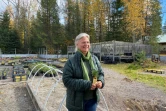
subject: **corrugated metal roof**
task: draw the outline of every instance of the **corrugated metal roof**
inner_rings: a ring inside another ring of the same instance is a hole
[[[166,44],[166,35],[160,35],[158,36],[159,40],[158,43],[164,43],[165,42]]]

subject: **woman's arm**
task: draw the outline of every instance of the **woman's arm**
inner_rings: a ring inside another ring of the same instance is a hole
[[[92,82],[90,81],[89,81],[82,79],[78,79],[77,75],[81,74],[79,72],[81,71],[76,71],[80,69],[76,68],[73,68],[77,66],[74,66],[71,60],[68,60],[65,65],[63,71],[63,75],[62,79],[65,86],[66,87],[69,89],[77,91],[82,91],[89,90],[91,87]]]

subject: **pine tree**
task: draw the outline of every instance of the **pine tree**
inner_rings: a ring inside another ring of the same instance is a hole
[[[149,22],[150,26],[149,35],[151,36],[155,36],[155,37],[161,34],[162,30],[161,32],[161,28],[162,24],[161,26],[161,19],[162,21],[161,16],[161,7],[159,1],[160,0],[153,0],[152,2],[151,0],[151,5],[152,9],[151,10],[150,23]]]
[[[158,38],[156,37],[162,33],[161,26],[162,28],[161,21],[161,15],[160,17],[161,13],[161,7],[159,1],[160,0],[154,0],[150,2],[151,4],[151,8],[152,6],[151,11],[150,20],[148,33],[149,37],[149,42],[147,42],[153,46],[153,51],[154,53],[158,53],[158,42],[157,44]]]
[[[1,48],[3,53],[15,53],[11,51],[14,51],[15,48],[19,49],[20,48],[20,44],[19,37],[16,31],[17,30],[12,29],[10,26],[10,16],[8,12],[9,11],[5,11],[3,15],[3,16],[0,26],[1,26],[0,29],[0,48]]]
[[[112,4],[112,14],[110,18],[110,30],[108,32],[106,39],[108,41],[112,40],[123,41],[127,41],[126,38],[127,40],[127,35],[125,33],[125,26],[126,22],[125,24],[124,11],[124,4],[122,0],[115,0],[117,1],[113,1]]]
[[[40,10],[38,10],[37,14],[37,18],[34,18],[32,25],[32,28],[31,33],[32,31],[31,38],[31,47],[35,48],[44,47],[47,49],[48,53],[53,53],[55,52],[54,48],[58,46],[62,43],[62,38],[63,40],[64,36],[62,29],[62,26],[60,25],[58,12],[58,8],[57,1],[55,0],[41,0],[41,6]],[[35,44],[33,40],[38,40]]]
[[[82,28],[81,26],[82,26],[81,20],[81,16],[79,6],[80,8],[78,0],[75,1],[71,0],[67,0],[66,7],[66,22],[65,26],[67,39],[66,37],[66,42],[69,46],[70,43],[70,45],[72,44],[73,46],[74,42],[73,40],[75,39],[76,35],[77,35],[81,32]]]

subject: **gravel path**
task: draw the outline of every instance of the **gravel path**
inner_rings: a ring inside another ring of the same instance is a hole
[[[164,105],[163,107],[165,107],[165,110],[162,111],[166,111],[166,93],[157,89],[150,87],[142,83],[136,82],[137,81],[133,81],[118,73],[112,70],[105,68],[104,67],[106,85],[102,91],[107,99],[107,102],[111,110],[112,111],[122,111],[131,110],[131,108],[128,108],[125,104],[127,101],[128,100],[142,101],[147,102],[152,105],[155,105],[160,103]],[[146,110],[144,111],[148,111],[150,110]]]
[[[103,69],[105,73],[105,86],[101,91],[103,94],[108,105],[109,109],[109,111],[166,111],[166,93],[157,89],[150,87],[146,85],[145,84],[130,80],[123,75],[119,74],[116,72],[112,70],[105,68],[103,68]],[[0,111],[36,111],[33,109],[35,109],[27,92],[26,87],[24,82],[18,82],[20,83],[12,82],[2,82],[0,79]],[[153,106],[157,107],[158,106],[162,106],[161,110],[153,110],[146,108],[150,106],[154,107]],[[99,106],[97,111],[104,111]],[[142,109],[143,110],[139,110],[140,108],[135,107],[141,105]],[[100,104],[103,105],[103,99],[101,98]],[[53,103],[49,103],[52,107],[53,107]],[[40,90],[38,91],[44,91],[44,89]],[[45,86],[43,85],[42,84],[41,88]],[[55,99],[51,98],[51,99],[55,101]]]

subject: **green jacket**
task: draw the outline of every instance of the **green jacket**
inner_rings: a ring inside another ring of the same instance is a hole
[[[63,71],[63,75],[62,79],[65,86],[66,88],[67,86],[67,90],[66,107],[71,111],[83,111],[83,99],[84,91],[89,90],[90,90],[92,83],[91,81],[84,80],[83,77],[83,73],[81,65],[81,53],[77,51],[73,57],[69,58],[64,67]],[[99,80],[101,81],[103,85],[102,87],[104,87],[104,72],[102,70],[100,63],[98,59],[95,55],[92,55],[92,59],[94,62],[95,67],[97,68],[99,72],[99,76],[98,79]],[[97,101],[99,101],[99,92],[97,88],[96,91]]]

